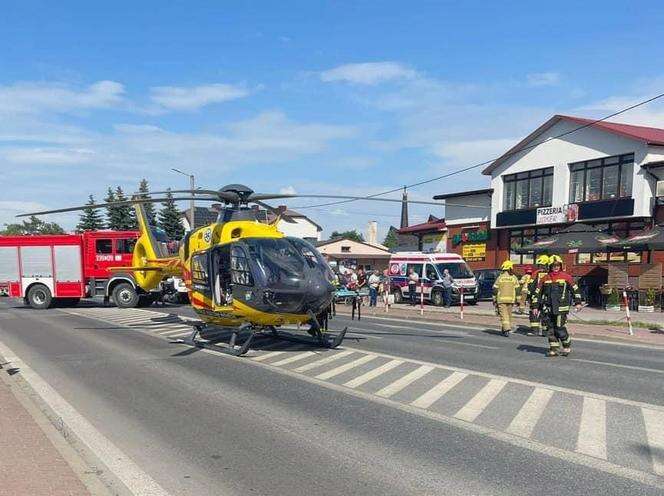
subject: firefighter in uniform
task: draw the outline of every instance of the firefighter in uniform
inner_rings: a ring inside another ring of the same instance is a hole
[[[513,262],[506,260],[501,267],[502,272],[497,278],[493,287],[493,301],[501,322],[501,331],[503,336],[507,337],[512,330],[512,312],[514,304],[517,302],[517,294],[519,285],[519,281],[517,277],[513,272]]]
[[[578,287],[570,275],[563,271],[562,260],[559,255],[552,255],[549,259],[550,272],[542,278],[536,290],[533,300],[535,307],[535,317],[542,313],[542,323],[546,326],[549,345],[547,356],[551,357],[559,355],[566,356],[571,352],[571,339],[565,326],[572,301],[576,307],[577,311],[581,309],[581,296]]]
[[[541,321],[541,315],[535,317],[534,312],[537,307],[532,300],[535,294],[537,288],[541,280],[548,274],[549,258],[547,255],[539,255],[536,260],[537,270],[532,275],[527,288],[522,287],[522,291],[526,290],[529,304],[529,316],[530,330],[529,335],[535,335],[544,336],[544,330]]]
[[[521,288],[519,301],[519,305],[518,314],[525,314],[526,304],[528,300],[528,289],[533,276],[533,271],[532,266],[529,265],[524,268],[524,274],[520,280],[520,288]]]

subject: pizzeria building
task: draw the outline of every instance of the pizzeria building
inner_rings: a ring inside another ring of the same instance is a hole
[[[533,255],[516,253],[518,248],[554,234],[576,222],[581,222],[624,238],[654,224],[664,222],[662,199],[658,195],[658,181],[664,180],[664,129],[590,120],[556,114],[483,170],[491,179],[490,198],[490,213],[489,218],[491,247],[496,253],[491,257],[485,256],[487,264],[496,267],[501,260],[509,259],[519,266],[533,263]],[[664,262],[664,252],[643,250],[594,253],[575,252],[564,255],[567,270],[573,275],[584,279],[586,285],[597,285],[606,282],[607,265],[613,263],[628,264],[630,276],[637,277],[645,264]],[[447,214],[448,238],[455,240],[454,234]],[[435,199],[445,199],[445,195],[438,195]],[[663,185],[659,182],[660,196]]]

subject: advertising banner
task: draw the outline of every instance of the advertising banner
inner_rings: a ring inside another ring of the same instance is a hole
[[[476,244],[467,244],[463,245],[462,250],[462,257],[467,261],[485,261],[486,257],[486,243],[478,243]]]

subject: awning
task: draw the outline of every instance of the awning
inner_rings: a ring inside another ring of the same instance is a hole
[[[540,253],[559,254],[585,252],[604,252],[617,247],[623,249],[617,245],[621,240],[617,236],[607,234],[600,230],[592,226],[581,223],[577,223],[558,233],[530,244],[514,250],[517,253],[525,254]]]
[[[617,244],[618,247],[625,250],[660,250],[664,249],[664,223],[651,229],[645,229],[640,231]]]

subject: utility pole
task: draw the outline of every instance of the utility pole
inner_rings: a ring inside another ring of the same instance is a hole
[[[190,220],[189,218],[190,226],[190,231],[193,231],[195,228],[195,203],[193,190],[195,190],[195,179],[193,174],[189,174],[175,168],[171,168],[171,170],[178,173],[189,177],[190,181],[191,198],[190,203]]]

